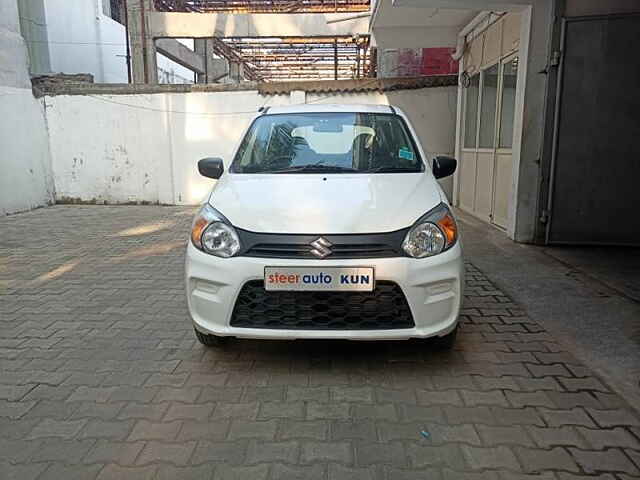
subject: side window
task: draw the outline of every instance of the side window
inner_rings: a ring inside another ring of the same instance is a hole
[[[469,87],[465,89],[465,105],[464,148],[476,148],[477,119],[478,109],[479,81],[479,73],[471,77],[471,78]]]
[[[483,77],[482,88],[482,97],[480,119],[479,148],[494,148],[494,143],[497,97],[498,75],[499,66],[496,64],[482,72]]]
[[[518,57],[503,65],[503,88],[501,102],[501,109],[499,137],[499,148],[512,148],[513,134],[513,124],[515,112],[515,103],[517,76]]]

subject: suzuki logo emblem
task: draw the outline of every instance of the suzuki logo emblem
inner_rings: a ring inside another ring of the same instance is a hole
[[[312,254],[320,258],[323,258],[331,254],[332,252],[330,248],[333,245],[329,241],[322,237],[320,237],[314,241],[310,244],[313,248],[311,251]]]

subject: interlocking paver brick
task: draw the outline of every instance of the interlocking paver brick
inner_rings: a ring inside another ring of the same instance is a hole
[[[83,459],[83,462],[88,464],[113,462],[125,466],[134,464],[135,460],[144,447],[144,442],[125,442],[102,440],[98,440]]]
[[[94,387],[80,386],[69,396],[67,401],[72,402],[79,401],[83,401],[106,402],[113,393],[116,387]]]
[[[305,406],[304,402],[272,402],[268,401],[266,402],[262,402],[258,416],[262,419],[277,418],[284,418],[301,419],[305,417]]]
[[[178,465],[183,465],[187,463],[196,445],[196,441],[185,441],[177,443],[168,443],[156,441],[148,441],[144,447],[141,453],[135,462],[140,465],[162,462],[170,463]]]
[[[215,404],[187,404],[177,403],[169,406],[169,408],[164,417],[164,421],[169,421],[182,419],[191,420],[198,420],[203,421],[210,417],[214,410]]]
[[[49,418],[43,420],[32,430],[28,437],[29,439],[49,437],[71,438],[77,435],[86,423],[86,420],[77,420],[71,421],[57,420],[47,419]]]
[[[124,467],[114,464],[107,464],[100,472],[96,480],[119,480],[123,479],[132,480],[152,480],[155,475],[157,470],[157,466],[131,467]]]
[[[138,420],[134,426],[128,438],[129,441],[142,440],[155,440],[170,441],[174,439],[181,427],[181,421],[165,422],[152,422],[145,420]]]
[[[465,471],[466,472],[457,471],[444,468],[442,474],[443,480],[499,480],[498,473],[495,471],[473,472]]]
[[[247,448],[247,443],[244,441],[228,441],[222,442],[200,441],[197,445],[191,459],[191,463],[196,465],[210,462],[217,463],[229,463],[235,465],[242,465],[245,460]]]
[[[489,407],[483,406],[477,406],[475,407],[445,407],[444,409],[446,417],[449,423],[455,424],[472,423],[495,424],[496,420]]]
[[[325,403],[309,402],[307,405],[307,418],[311,420],[316,419],[346,419],[350,418],[350,404],[334,403]]]
[[[560,470],[578,472],[579,468],[573,458],[565,449],[558,447],[553,448],[549,450],[533,449],[527,448],[515,447],[514,449],[521,461],[526,472],[537,472],[547,470]]]
[[[608,392],[611,390],[604,385],[603,385],[601,381],[594,377],[587,377],[585,378],[559,378],[560,382],[570,391],[579,390],[586,390],[595,391]]]
[[[611,429],[600,429],[578,428],[576,429],[587,441],[590,446],[595,449],[602,449],[606,447],[637,448],[639,447],[638,439],[626,430],[622,428],[619,427]]]
[[[275,438],[278,425],[277,420],[266,420],[256,421],[250,420],[236,419],[231,422],[230,430],[228,435],[230,439],[254,438],[266,440]]]
[[[457,444],[453,444],[442,446],[436,446],[422,445],[413,443],[408,445],[407,450],[407,454],[410,461],[410,465],[414,467],[421,468],[431,466],[446,466],[458,470],[466,470],[466,465],[460,448]]]
[[[569,425],[583,426],[596,428],[596,426],[592,419],[587,414],[583,409],[575,408],[576,409],[560,410],[556,410],[540,409],[540,413],[548,425],[554,427],[554,426]]]
[[[535,445],[522,426],[502,426],[476,425],[476,429],[482,440],[483,444],[490,446],[511,444],[516,445],[531,446]]]
[[[325,475],[326,468],[324,465],[318,464],[306,466],[293,466],[276,463],[272,468],[272,478],[280,480],[322,480],[326,478]]]
[[[509,401],[512,406],[518,408],[530,406],[542,406],[552,408],[556,406],[552,399],[548,396],[546,392],[539,391],[535,392],[517,392],[507,391],[506,395]]]
[[[491,405],[508,406],[509,403],[503,392],[499,390],[491,391],[475,391],[461,390],[460,392],[465,404],[469,406],[484,405]],[[509,395],[510,391],[506,393]]]
[[[184,244],[194,209],[179,207],[55,207],[0,219],[2,237],[21,245],[20,251],[0,244],[0,255],[11,274],[0,273],[0,331],[0,460],[0,477],[113,478],[239,478],[410,480],[626,480],[637,477],[640,464],[640,421],[623,399],[587,368],[471,264],[467,264],[467,281],[458,344],[453,352],[433,352],[422,342],[385,343],[232,341],[223,349],[205,349],[195,341],[185,305],[183,278]],[[33,286],[30,282],[70,261],[79,261],[73,269]],[[100,252],[77,241],[78,237],[101,239]],[[120,234],[150,225],[161,229],[130,236]],[[56,249],[41,249],[42,240],[55,242]]]
[[[601,407],[600,403],[594,395],[590,392],[551,392],[546,392],[547,396],[551,399],[557,408],[565,408],[586,407],[599,408]]]
[[[627,409],[621,408],[622,409],[609,410],[591,409],[587,409],[589,414],[599,426],[607,428],[617,426],[640,426],[640,417],[638,414],[634,413]]]
[[[47,468],[39,478],[39,480],[58,480],[62,479],[67,480],[90,480],[95,479],[100,471],[104,467],[101,465],[67,465],[60,463],[56,463]]]
[[[223,464],[224,465],[217,466],[214,472],[214,480],[243,480],[247,479],[256,480],[266,480],[269,473],[269,465],[265,464],[261,465],[242,467]]]
[[[499,472],[499,480],[557,480],[556,474],[552,472],[546,472],[531,474],[526,474],[511,472]]]
[[[73,440],[47,439],[39,444],[38,448],[33,454],[29,460],[36,462],[52,461],[57,462],[63,462],[68,464],[79,463],[80,461],[94,445],[96,441],[92,439]]]
[[[308,439],[323,440],[327,439],[329,427],[329,422],[325,421],[317,421],[297,420],[287,419],[281,422],[278,436],[283,439]],[[334,431],[341,432],[343,427],[346,423],[339,422],[334,427]],[[336,436],[334,432],[332,438],[337,439],[341,439],[339,435]]]
[[[519,470],[520,466],[513,452],[507,446],[489,447],[475,447],[464,445],[461,448],[464,456],[472,469],[480,470],[489,469],[498,469],[503,468],[509,470]]]
[[[474,381],[477,386],[480,390],[519,390],[516,377],[510,377],[506,376],[500,377],[495,377],[475,376]]]
[[[439,391],[416,389],[417,403],[423,405],[447,405],[462,406],[463,402],[459,392],[454,390]],[[412,402],[403,402],[406,403],[414,403]]]
[[[226,438],[230,422],[227,420],[207,421],[205,422],[196,420],[192,421],[183,421],[182,426],[176,439],[178,442],[183,441],[203,439],[214,440],[222,440]]]
[[[545,448],[549,448],[555,446],[575,445],[581,448],[588,448],[589,445],[579,433],[576,427],[569,426],[551,427],[547,428],[541,427],[532,427],[527,428],[528,432],[533,438],[538,446]]]
[[[217,419],[235,418],[250,419],[256,419],[260,404],[257,402],[250,402],[248,403],[218,403],[213,412],[212,418]]]
[[[381,464],[398,466],[399,467],[406,466],[407,462],[404,449],[402,445],[398,443],[392,443],[386,444],[361,442],[356,445],[355,450],[355,459],[357,465],[365,467],[371,465]]]
[[[0,400],[0,417],[4,417],[17,419],[21,417],[36,405],[36,401],[30,401],[18,402],[12,401]]]
[[[604,471],[617,472],[622,472],[633,475],[639,475],[640,471],[622,451],[617,449],[608,449],[604,451],[586,451],[573,448],[570,448],[571,453],[579,465],[588,473],[595,473]]]
[[[354,468],[348,467],[338,464],[332,464],[334,463],[328,465],[328,480],[343,480],[347,479],[352,480],[371,480],[375,478],[375,470],[373,467],[361,468]]]
[[[130,403],[124,406],[117,416],[118,419],[143,419],[153,421],[158,421],[162,418],[169,407],[169,403],[151,404],[137,403]]]
[[[128,433],[131,431],[134,421],[115,421],[89,420],[78,436],[78,438],[102,438],[119,439],[121,440],[127,437]]]
[[[168,387],[162,387],[153,398],[154,403],[168,402],[172,402],[195,403],[197,398],[202,394],[202,387],[184,387],[180,388]]]
[[[345,464],[351,463],[353,459],[352,446],[349,442],[305,442],[302,444],[301,459],[301,463],[328,462],[337,462]]]
[[[299,453],[299,443],[294,441],[272,442],[262,442],[252,441],[249,445],[247,456],[247,463],[251,464],[280,462],[292,464],[296,463]]]
[[[46,464],[31,464],[15,465],[4,461],[0,461],[0,472],[4,480],[34,480],[50,465]]]
[[[209,480],[213,477],[214,465],[205,465],[186,467],[178,467],[171,465],[160,465],[157,470],[154,480]]]
[[[583,480],[587,478],[590,480],[614,480],[614,476],[610,474],[604,474],[592,476],[585,477],[584,475],[579,475],[570,473],[562,472],[557,472],[556,475],[559,480]],[[621,473],[618,478],[625,480],[630,479]]]

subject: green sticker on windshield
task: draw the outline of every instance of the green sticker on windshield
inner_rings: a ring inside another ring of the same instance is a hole
[[[398,154],[399,158],[405,159],[408,160],[414,160],[414,155],[412,151],[405,147],[401,147],[403,148],[400,148]]]

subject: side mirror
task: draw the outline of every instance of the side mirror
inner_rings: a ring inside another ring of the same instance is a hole
[[[219,179],[223,175],[224,169],[223,160],[220,158],[214,157],[216,158],[204,158],[198,161],[198,170],[200,174],[206,177],[215,179]]]
[[[457,165],[456,159],[450,157],[444,156],[438,156],[434,158],[432,168],[433,173],[436,179],[443,178],[451,175],[455,172]]]

